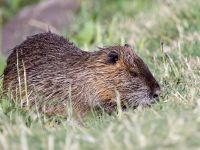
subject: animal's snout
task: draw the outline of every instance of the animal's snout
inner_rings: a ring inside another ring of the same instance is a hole
[[[156,89],[153,94],[153,98],[155,99],[159,98],[160,93],[160,89]]]
[[[159,84],[155,84],[154,88],[153,86],[151,93],[150,91],[150,98],[153,99],[159,99],[159,94],[160,96],[161,90]]]

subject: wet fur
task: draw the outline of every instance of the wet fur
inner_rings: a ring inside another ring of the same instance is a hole
[[[151,98],[150,93],[156,88],[160,88],[157,82],[152,75],[147,66],[140,57],[138,57],[128,45],[122,46],[115,46],[102,48],[98,51],[92,52],[85,52],[78,48],[72,43],[60,36],[50,33],[43,33],[31,37],[18,46],[15,47],[12,52],[7,61],[7,66],[4,72],[3,88],[5,93],[11,92],[12,98],[15,101],[21,101],[24,106],[28,104],[31,106],[38,105],[39,110],[50,116],[52,115],[59,114],[63,115],[66,114],[66,108],[70,100],[71,101],[74,112],[80,116],[84,116],[90,109],[97,109],[101,108],[107,112],[112,112],[116,110],[116,91],[120,92],[120,98],[122,106],[135,107],[142,105],[149,105],[155,100]],[[26,83],[27,85],[27,94],[26,91]]]

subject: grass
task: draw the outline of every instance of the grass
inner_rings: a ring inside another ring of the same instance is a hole
[[[3,16],[3,23],[4,23],[10,20],[18,11],[25,6],[33,4],[39,2],[39,0],[33,0],[29,1],[25,0],[1,0],[0,2],[1,6],[0,4],[0,11],[2,8]]]
[[[77,20],[74,24],[73,29],[69,31],[64,31],[63,34],[73,40],[79,46],[86,50],[97,49],[96,46],[130,43],[135,47],[135,51],[143,58],[159,81],[162,87],[162,97],[159,103],[155,104],[152,108],[141,110],[132,110],[111,116],[104,114],[101,118],[94,115],[89,116],[83,121],[84,126],[79,126],[72,122],[66,120],[61,117],[46,118],[39,114],[24,110],[16,104],[11,103],[8,99],[1,98],[0,107],[0,149],[21,149],[25,150],[32,149],[47,149],[51,150],[56,149],[103,149],[107,150],[114,149],[118,150],[125,149],[146,149],[150,150],[161,149],[169,150],[174,149],[188,150],[189,149],[196,150],[200,149],[200,67],[200,18],[199,14],[200,6],[200,2],[187,0],[170,1],[152,0],[154,1],[142,0],[128,1],[116,0],[107,1],[103,0],[90,2],[84,1],[80,11],[77,15]],[[0,71],[2,72],[5,60],[0,61]],[[159,45],[164,41],[164,46]]]

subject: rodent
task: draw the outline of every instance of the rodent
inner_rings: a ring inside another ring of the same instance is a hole
[[[160,90],[160,85],[153,76],[146,64],[143,61],[132,49],[128,44],[121,46],[120,45],[102,48],[97,51],[89,52],[83,51],[77,47],[67,39],[49,32],[46,33],[42,33],[29,37],[22,43],[14,48],[7,60],[7,65],[4,71],[3,88],[4,93],[10,93],[12,99],[20,103],[24,106],[28,105],[33,106],[37,105],[37,107],[40,111],[49,116],[56,115],[65,115],[69,102],[71,104],[73,111],[80,117],[85,116],[89,110],[101,108],[104,111],[111,113],[117,109],[116,95],[116,90],[120,96],[120,101],[122,108],[131,107],[129,108],[134,108],[138,106],[148,106],[155,102],[159,96]]]

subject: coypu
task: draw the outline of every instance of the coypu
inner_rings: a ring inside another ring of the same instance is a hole
[[[148,106],[155,102],[159,96],[160,90],[160,86],[151,73],[146,65],[141,58],[134,53],[131,47],[127,43],[123,46],[114,46],[103,48],[99,48],[99,51],[89,52],[83,51],[64,38],[55,34],[50,32],[46,33],[41,33],[28,38],[21,44],[15,47],[7,60],[7,66],[4,71],[3,89],[5,93],[11,92],[12,97],[11,98],[16,101],[20,100],[21,104],[25,106],[27,105],[32,106],[38,104],[38,109],[48,116],[57,115],[64,115],[66,112],[66,108],[71,101],[72,110],[79,116],[84,116],[91,108],[98,110],[101,108],[106,112],[110,113],[116,110],[117,104],[116,99],[116,90],[120,95],[120,100],[122,108],[131,107],[129,108],[134,108],[138,106]]]

